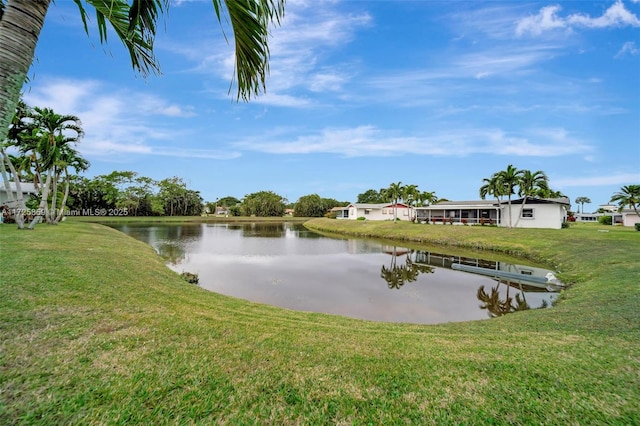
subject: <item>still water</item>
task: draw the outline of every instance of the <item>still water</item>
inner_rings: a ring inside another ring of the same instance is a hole
[[[333,238],[320,235],[297,224],[242,223],[244,224],[119,225],[115,228],[150,245],[164,258],[174,271],[198,273],[200,286],[211,291],[252,301],[302,311],[320,312],[370,320],[429,324],[489,318],[522,309],[550,306],[556,294],[546,289],[451,269],[453,264],[464,264],[528,275],[543,276],[549,271],[539,268],[471,257],[446,254],[446,249],[416,250],[368,239]]]

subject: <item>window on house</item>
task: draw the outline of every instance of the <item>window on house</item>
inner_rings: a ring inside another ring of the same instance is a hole
[[[534,218],[534,209],[530,208],[524,208],[526,209],[522,209],[521,217],[524,218]]]
[[[365,209],[364,212],[365,215],[369,215],[371,211],[370,209]]]

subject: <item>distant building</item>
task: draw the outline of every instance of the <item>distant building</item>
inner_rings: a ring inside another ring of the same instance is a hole
[[[6,205],[9,207],[15,207],[17,206],[12,206],[10,200],[15,200],[17,193],[16,186],[15,182],[9,182],[11,193],[12,194],[8,194],[4,185],[5,184],[0,184],[0,205]],[[21,182],[20,185],[23,196],[23,199],[26,203],[33,195],[37,194],[34,184],[29,182]]]

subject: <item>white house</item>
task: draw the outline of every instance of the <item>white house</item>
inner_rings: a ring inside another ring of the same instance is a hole
[[[547,199],[528,198],[524,204],[524,199],[511,200],[511,225],[521,228],[543,228],[560,229],[567,218],[567,213],[570,208],[570,202],[568,198]],[[502,201],[501,206],[504,216],[502,226],[507,226],[509,223],[509,209],[508,202]]]
[[[11,191],[11,197],[7,192],[4,184],[0,183],[0,206],[7,205],[12,208],[14,208],[17,206],[12,206],[10,200],[15,200],[17,193],[16,186],[15,182],[9,182],[9,186]],[[23,200],[26,202],[32,195],[37,194],[37,192],[33,183],[25,182],[20,183],[21,190],[23,194]]]
[[[398,203],[395,207],[393,203],[371,204],[359,203],[356,203],[343,207],[331,209],[336,212],[336,217],[339,219],[345,219],[356,220],[361,217],[370,220],[393,220],[396,213],[399,220],[409,220],[409,208],[406,204]],[[393,210],[397,209],[397,213]]]
[[[511,210],[507,200],[500,203],[494,200],[458,201],[446,201],[423,207],[416,207],[417,220],[437,223],[470,224],[495,224],[499,226],[512,226],[522,228],[543,228],[560,229],[567,216],[567,212],[570,207],[569,198],[547,199],[527,198],[526,204],[522,198],[511,201]],[[510,214],[512,218],[510,223],[509,219]]]
[[[619,212],[618,213],[617,206],[615,210],[605,209],[605,213],[579,213],[575,215],[576,219],[576,222],[597,223],[600,217],[607,216],[611,216],[611,225],[621,225],[631,227],[640,222],[640,216],[632,209],[625,209]]]

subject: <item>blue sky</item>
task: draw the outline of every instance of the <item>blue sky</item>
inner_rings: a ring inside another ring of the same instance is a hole
[[[476,200],[483,179],[511,164],[520,169],[541,170],[548,174],[551,186],[572,198],[585,195],[593,201],[584,211],[594,210],[623,185],[640,183],[640,0],[611,1],[523,2],[288,0],[283,26],[273,29],[267,94],[247,103],[236,103],[229,91],[233,67],[232,47],[226,43],[209,1],[174,1],[156,40],[156,51],[164,74],[143,79],[132,71],[126,50],[113,35],[106,46],[100,45],[94,27],[86,37],[75,5],[70,0],[58,0],[51,6],[40,38],[25,97],[28,104],[80,116],[86,135],[78,148],[92,164],[87,177],[127,169],[157,179],[179,175],[208,202],[229,195],[238,196],[269,189],[293,201],[312,193],[345,201],[355,201],[359,193],[400,181],[452,200]]]

